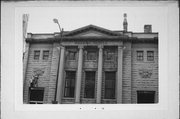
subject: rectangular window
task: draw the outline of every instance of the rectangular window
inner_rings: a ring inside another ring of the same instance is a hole
[[[49,51],[47,50],[45,51],[43,51],[43,60],[48,60],[49,56]]]
[[[75,51],[68,51],[68,60],[76,60],[76,56],[77,52]]]
[[[96,60],[97,56],[96,51],[87,51],[87,60]]]
[[[105,60],[112,61],[116,60],[115,59],[115,50],[113,49],[107,49],[104,51],[105,55]]]
[[[85,90],[84,97],[87,98],[94,98],[95,92],[95,71],[87,71],[85,74]]]
[[[137,91],[137,103],[155,103],[155,91]]]
[[[39,60],[40,54],[40,50],[35,50],[34,53],[34,60]]]
[[[38,87],[34,88],[30,87],[29,90],[29,104],[43,104],[44,92],[44,88]]]
[[[154,51],[147,51],[147,60],[150,61],[154,61]]]
[[[139,61],[143,61],[143,51],[137,51],[137,60]]]
[[[116,76],[116,72],[105,72],[105,99],[115,99],[115,86]]]
[[[65,85],[64,96],[65,97],[69,97],[73,98],[74,97],[75,83],[76,72],[74,71],[66,71]]]

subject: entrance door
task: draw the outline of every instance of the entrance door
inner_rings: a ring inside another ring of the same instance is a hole
[[[137,91],[137,103],[155,103],[155,91]]]

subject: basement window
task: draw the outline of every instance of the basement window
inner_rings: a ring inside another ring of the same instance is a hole
[[[34,88],[30,87],[29,90],[29,104],[43,104],[44,92],[44,88],[42,87],[36,87]]]
[[[155,103],[155,91],[137,91],[137,103]]]

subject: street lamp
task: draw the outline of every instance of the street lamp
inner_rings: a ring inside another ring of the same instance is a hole
[[[59,51],[59,55],[58,64],[57,72],[56,83],[55,93],[54,100],[52,102],[53,104],[57,104],[59,102],[56,100],[57,94],[57,88],[59,75],[59,71],[60,57],[60,49],[58,46]],[[56,18],[53,19],[54,23],[58,24],[60,32],[60,48],[62,46],[61,41],[62,43],[62,39],[63,27],[62,30],[58,21],[58,19],[54,19]]]

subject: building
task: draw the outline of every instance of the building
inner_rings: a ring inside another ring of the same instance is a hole
[[[28,36],[26,40],[26,51],[24,57],[24,80],[23,99],[24,103],[37,104],[46,103],[44,104],[59,103],[65,104],[78,103],[96,103],[100,104],[129,103],[158,103],[158,33],[152,32],[151,25],[144,25],[144,32],[132,32],[128,31],[128,23],[124,14],[123,31],[113,31],[94,25],[90,25],[70,31],[63,31],[62,34],[57,33],[51,34],[34,34],[28,33]]]

